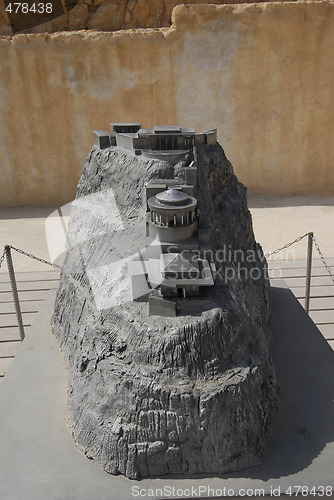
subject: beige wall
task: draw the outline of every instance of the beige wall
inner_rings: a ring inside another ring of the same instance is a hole
[[[240,3],[240,0],[79,0],[75,6],[69,10],[65,9],[66,14],[56,18],[51,21],[24,31],[31,33],[39,33],[46,32],[51,33],[59,31],[89,29],[108,31],[133,28],[156,28],[170,26],[172,11],[175,6],[179,4],[227,4]],[[0,0],[0,35],[5,35],[12,34],[12,30],[7,13],[4,0]],[[264,0],[244,0],[244,3],[254,3],[261,2]]]
[[[176,124],[195,127],[200,131],[217,126],[219,139],[241,180],[253,191],[280,194],[333,192],[334,184],[334,56],[334,4],[326,2],[308,2],[212,6],[208,5],[178,6],[173,10],[173,27],[164,29],[121,31],[112,33],[88,32],[22,35],[0,40],[0,202],[2,206],[15,205],[62,204],[72,199],[84,160],[91,146],[93,129],[107,129],[110,121],[142,121],[144,128],[159,124]]]

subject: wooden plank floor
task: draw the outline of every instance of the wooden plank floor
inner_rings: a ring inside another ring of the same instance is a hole
[[[334,284],[320,259],[314,258],[312,262],[312,270],[310,300],[310,316],[330,345],[334,350]],[[269,261],[269,274],[272,279],[284,279],[286,283],[304,308],[305,301],[306,267],[306,260],[299,260],[297,261]],[[334,275],[334,259],[331,258],[326,261]]]
[[[334,350],[334,285],[320,259],[313,259],[311,287],[310,316]],[[49,290],[58,288],[59,271],[51,270],[44,272],[35,272],[17,273],[16,275],[24,326],[30,326]],[[8,273],[1,273],[0,278],[0,382],[20,346],[20,340],[8,277]],[[269,261],[269,274],[272,279],[284,279],[302,305],[304,306],[305,290],[306,262],[298,259],[298,261]],[[328,263],[334,273],[334,259],[328,259]]]
[[[0,276],[0,382],[4,376],[21,345],[11,290],[8,275],[7,273],[1,273]],[[59,279],[59,271],[53,270],[43,272],[32,272],[16,273],[16,278],[24,326],[27,328],[31,325],[37,313],[49,290],[57,288]]]

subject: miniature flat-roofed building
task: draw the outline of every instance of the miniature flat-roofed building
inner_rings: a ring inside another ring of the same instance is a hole
[[[107,131],[103,130],[104,131],[95,130],[93,131],[94,141],[94,145],[99,146],[101,150],[110,147],[111,143],[110,142],[110,137]]]
[[[181,128],[177,126],[154,126],[153,131],[155,133],[161,134],[161,133],[165,134],[174,133],[181,133]]]
[[[189,153],[196,144],[214,144],[217,139],[217,131],[214,129],[203,133],[197,134],[194,128],[174,126],[172,125],[160,126],[156,126],[151,129],[147,129],[141,128],[141,122],[112,122],[110,125],[110,136],[107,131],[103,131],[103,137],[99,138],[100,131],[94,131],[94,144],[103,148],[113,146],[121,147],[132,151],[136,154],[143,154],[147,156],[154,157],[154,151],[165,151],[164,160],[171,161],[177,160],[182,152],[184,154]]]
[[[149,293],[149,289],[146,277],[146,270],[144,265],[141,260],[134,260],[128,262],[128,270],[131,282],[131,297],[133,301],[143,298]]]
[[[110,123],[110,127],[111,133],[113,136],[115,132],[118,133],[136,133],[141,127],[141,123],[139,122],[128,122],[124,123],[120,122],[112,122],[114,123]]]

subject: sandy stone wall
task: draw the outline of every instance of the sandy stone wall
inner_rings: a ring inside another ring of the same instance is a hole
[[[70,30],[93,29],[105,31],[109,31],[134,28],[150,28],[167,27],[171,25],[171,17],[173,8],[179,4],[231,4],[240,3],[239,0],[122,0],[79,0],[74,8],[70,10],[65,9],[66,14],[52,21],[25,31],[33,33],[44,32],[52,33],[59,31]],[[0,0],[0,35],[13,34],[5,11],[4,0]],[[254,3],[264,1],[262,0],[246,0],[242,3]]]
[[[73,33],[18,35],[0,40],[0,167],[1,171],[0,202],[2,206],[64,203],[72,199],[84,160],[92,144],[92,129],[107,129],[110,121],[142,121],[144,128],[158,124],[176,124],[195,127],[199,130],[217,127],[219,140],[233,164],[239,178],[253,191],[281,194],[320,193],[333,192],[334,182],[334,116],[331,111],[334,105],[334,4],[326,2],[274,3],[213,6],[209,5],[177,6],[173,12],[173,24],[171,28],[120,31],[112,33],[84,31]]]

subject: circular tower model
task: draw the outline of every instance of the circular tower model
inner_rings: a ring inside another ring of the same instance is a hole
[[[159,237],[160,241],[165,242],[180,242],[191,238],[197,233],[197,199],[176,189],[169,189],[160,193],[148,199],[148,204],[150,211],[149,230],[149,234],[152,238]]]

